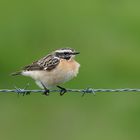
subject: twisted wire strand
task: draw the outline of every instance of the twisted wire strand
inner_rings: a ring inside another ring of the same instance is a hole
[[[102,92],[100,93],[107,92],[105,93],[112,92],[140,92],[140,89],[133,89],[129,88],[119,89],[99,89],[88,88],[84,89],[66,89],[68,94],[70,92],[76,92],[84,94],[82,95],[87,94],[93,94],[95,95],[97,93]],[[3,93],[13,93],[24,94],[22,95],[26,94],[27,95],[31,93],[43,93],[46,91],[44,90],[36,90],[38,89],[32,90],[28,90],[25,88],[23,89],[15,87],[15,89],[0,89],[0,92]],[[50,90],[50,92],[60,92],[60,90]]]

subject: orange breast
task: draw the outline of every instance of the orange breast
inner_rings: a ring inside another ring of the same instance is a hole
[[[61,60],[60,65],[59,63],[58,68],[63,69],[63,71],[77,71],[78,67],[79,69],[79,64],[74,60],[66,61],[68,60]]]

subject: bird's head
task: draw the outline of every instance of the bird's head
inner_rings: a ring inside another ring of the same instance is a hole
[[[78,54],[81,52],[76,52],[74,49],[70,48],[61,48],[63,49],[56,50],[54,53],[55,56],[60,58],[63,59],[69,60],[70,59],[74,57],[76,57],[74,56]]]

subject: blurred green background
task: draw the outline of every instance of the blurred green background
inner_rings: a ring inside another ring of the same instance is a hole
[[[81,63],[80,73],[77,78],[63,85],[65,88],[84,88],[88,87],[99,88],[140,88],[140,7],[140,1],[134,0],[119,0],[115,1],[111,0],[103,1],[105,0],[58,0],[39,0],[29,1],[5,0],[1,0],[0,7],[0,88],[6,88],[11,89],[15,86],[22,88],[28,83],[30,83],[29,89],[38,89],[33,80],[26,77],[11,77],[10,73],[18,70],[24,66],[56,49],[64,47],[71,47],[81,52],[81,55],[77,56],[77,61]],[[111,93],[91,95],[85,95],[83,99],[79,93],[70,93],[60,97],[58,93],[51,94],[48,98],[39,94],[32,94],[29,96],[18,96],[12,93],[0,93],[0,140],[42,140],[47,139],[56,140],[61,140],[65,139],[70,140],[119,140],[140,140],[140,93]]]

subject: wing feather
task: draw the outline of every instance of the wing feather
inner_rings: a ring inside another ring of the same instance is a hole
[[[34,62],[30,65],[24,67],[23,70],[31,71],[36,70],[48,70],[49,71],[53,69],[58,65],[60,61],[58,57],[54,57],[54,55],[49,55],[45,56],[45,57],[40,59],[40,60]]]

